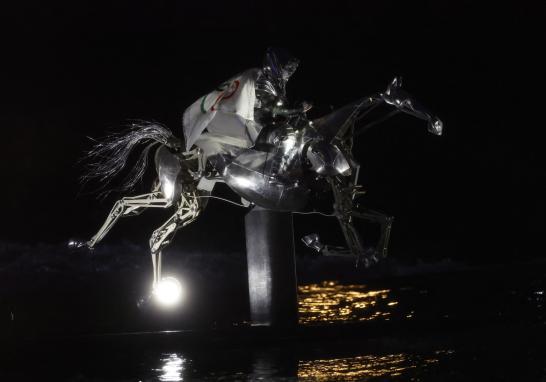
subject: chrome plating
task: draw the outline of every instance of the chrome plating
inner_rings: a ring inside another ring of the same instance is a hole
[[[159,143],[155,153],[157,179],[151,193],[123,198],[116,202],[99,231],[89,241],[71,241],[70,246],[94,248],[121,217],[137,215],[147,208],[174,208],[175,212],[163,225],[153,232],[150,241],[153,268],[154,284],[161,279],[161,250],[172,241],[177,230],[195,221],[206,205],[206,201],[216,182],[224,182],[241,198],[245,206],[290,211],[301,211],[310,205],[313,186],[321,182],[328,184],[334,198],[333,215],[337,217],[348,246],[348,251],[322,245],[317,234],[306,235],[303,239],[305,244],[317,251],[329,255],[350,253],[366,266],[386,257],[393,218],[379,212],[358,207],[356,201],[364,192],[358,182],[359,166],[352,156],[354,138],[396,113],[402,112],[427,121],[428,131],[436,135],[442,135],[443,122],[401,88],[401,77],[395,77],[386,90],[358,100],[314,121],[309,121],[305,115],[312,105],[305,102],[295,108],[289,108],[285,90],[287,81],[296,69],[298,61],[290,58],[283,61],[272,51],[268,51],[262,69],[250,69],[248,81],[255,81],[254,120],[244,122],[239,130],[231,124],[228,135],[219,134],[223,126],[208,129],[203,123],[197,128],[184,126],[186,137],[192,136],[195,144],[183,151],[184,145],[165,126],[149,123],[136,124],[126,135],[117,135],[97,144],[89,155],[98,161],[91,164],[88,176],[108,181],[123,168],[133,146],[141,142],[147,143],[130,184],[134,184],[142,175],[145,169],[147,150]],[[354,219],[364,219],[380,224],[382,234],[374,251],[366,251],[361,236],[354,226]],[[364,117],[381,103],[394,107],[394,111],[378,121],[362,124]],[[227,99],[226,93],[219,93],[218,100]],[[224,89],[236,89],[232,84]]]

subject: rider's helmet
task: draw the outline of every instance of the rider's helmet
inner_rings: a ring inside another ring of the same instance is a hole
[[[270,107],[275,106],[279,107],[286,106],[287,102],[286,91],[286,84],[291,76],[296,70],[300,61],[283,50],[274,48],[268,48],[265,55],[260,74],[256,82],[256,92],[262,103]]]

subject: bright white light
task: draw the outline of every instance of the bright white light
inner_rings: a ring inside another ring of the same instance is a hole
[[[174,192],[174,183],[167,181],[169,180],[164,180],[163,185],[163,193],[166,198],[169,199],[173,196]]]
[[[246,189],[251,188],[253,188],[254,184],[252,181],[246,178],[242,177],[234,176],[233,179],[233,181],[236,185]]]
[[[180,283],[176,278],[172,277],[166,277],[156,284],[154,288],[153,293],[158,302],[163,305],[167,307],[176,305],[183,297],[183,291],[182,287]]]
[[[163,360],[165,363],[161,370],[162,374],[158,377],[160,381],[164,381],[175,382],[182,381],[182,372],[184,371],[184,367],[185,359],[181,358],[176,354],[172,354],[167,358]]]

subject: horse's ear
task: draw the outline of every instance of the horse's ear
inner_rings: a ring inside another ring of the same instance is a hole
[[[401,88],[402,86],[402,77],[400,76],[395,76],[390,85],[390,88]]]

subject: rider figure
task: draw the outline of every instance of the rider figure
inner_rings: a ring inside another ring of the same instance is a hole
[[[267,49],[263,64],[255,83],[255,90],[256,98],[254,111],[255,121],[261,125],[262,129],[256,143],[262,142],[274,130],[283,125],[292,117],[304,114],[313,106],[307,102],[303,102],[298,108],[288,108],[288,102],[286,94],[286,84],[299,65],[299,60],[289,55],[285,52],[269,48]]]

